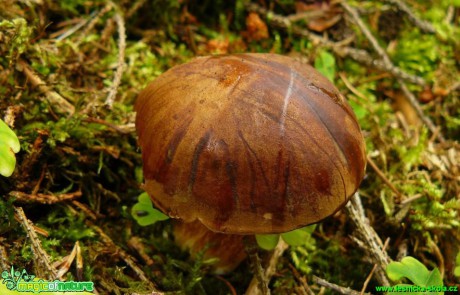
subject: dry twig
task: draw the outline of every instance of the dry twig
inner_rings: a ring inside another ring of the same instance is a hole
[[[313,281],[317,284],[326,287],[339,293],[339,294],[350,295],[361,295],[361,292],[356,291],[351,289],[347,287],[345,287],[335,284],[329,282],[323,279],[316,276],[313,276]],[[372,294],[370,293],[364,293],[362,294],[368,295]]]
[[[344,1],[342,1],[341,5],[353,19],[359,28],[369,41],[375,50],[382,59],[384,63],[387,67],[392,67],[393,65],[388,55],[384,49],[378,44],[378,42],[364,23],[360,18],[356,9],[350,6]],[[424,113],[421,107],[416,98],[413,94],[407,87],[405,83],[401,77],[396,77],[397,80],[401,87],[401,88],[409,102],[415,110],[417,114],[424,123],[433,134],[436,134],[440,142],[446,141],[435,125]]]
[[[2,270],[6,270],[10,268],[8,256],[6,250],[4,246],[0,245],[0,266]]]
[[[18,70],[23,72],[34,88],[36,86],[38,90],[45,95],[51,105],[56,108],[59,113],[64,113],[68,115],[72,115],[75,111],[74,106],[68,102],[68,101],[55,91],[50,89],[42,79],[34,71],[29,65],[28,63],[23,60],[18,60]]]
[[[423,78],[413,75],[407,73],[392,64],[388,64],[380,59],[376,59],[369,55],[369,53],[364,50],[354,48],[330,41],[308,30],[302,28],[291,23],[288,18],[275,14],[256,4],[252,3],[246,4],[246,9],[251,12],[255,12],[264,16],[268,22],[274,26],[287,30],[297,35],[307,38],[313,42],[321,45],[332,50],[338,55],[342,57],[348,56],[354,60],[367,66],[370,66],[382,71],[388,72],[395,76],[421,86],[427,85]]]
[[[360,239],[353,237],[353,240],[361,247],[366,250],[367,253],[373,262],[379,266],[376,271],[377,279],[381,285],[388,286],[390,285],[385,273],[386,266],[391,261],[387,253],[384,249],[384,246],[380,238],[370,224],[365,216],[363,206],[362,208],[361,200],[358,193],[355,193],[345,207],[349,217],[356,228]]]
[[[244,241],[247,254],[251,262],[252,267],[254,274],[254,276],[246,292],[247,295],[260,294],[267,295],[271,294],[270,290],[268,286],[268,279],[262,266],[260,258],[258,252],[258,246],[256,241],[255,236],[247,236]]]
[[[300,276],[300,275],[296,268],[291,264],[289,264],[289,266],[294,276],[299,282],[300,283],[302,288],[301,287],[302,293],[303,293],[307,295],[315,295],[315,294],[311,289],[306,280],[305,277]]]
[[[125,251],[116,245],[110,237],[99,227],[88,220],[86,220],[86,224],[96,232],[98,233],[102,240],[107,246],[111,250],[124,260],[129,267],[137,274],[140,279],[144,282],[154,291],[151,292],[158,292],[154,283],[148,279],[146,275],[140,267],[136,263],[134,258]]]
[[[268,284],[271,278],[274,274],[276,270],[276,265],[279,259],[288,247],[288,246],[281,238],[277,245],[271,254],[264,268],[265,270],[264,277]],[[245,295],[256,295],[263,294],[259,287],[258,280],[256,277],[253,277],[246,291]]]
[[[20,202],[37,202],[43,204],[53,204],[64,201],[69,200],[73,200],[81,196],[83,192],[78,191],[71,193],[62,194],[56,195],[50,195],[38,193],[36,194],[28,194],[23,192],[17,191],[12,191],[8,194],[13,197]]]
[[[389,188],[395,193],[398,198],[399,202],[400,201],[407,198],[403,196],[403,195],[390,181],[375,163],[370,156],[367,156],[367,161],[368,163],[376,173]]]
[[[53,265],[58,268],[59,268],[57,275],[58,280],[59,279],[62,279],[63,275],[65,275],[68,271],[69,270],[71,265],[75,258],[77,253],[77,245],[78,241],[77,241],[74,246],[72,250],[71,254],[65,257],[56,265]]]
[[[408,17],[411,22],[416,26],[420,28],[423,32],[428,33],[432,33],[432,34],[436,33],[436,31],[432,24],[424,20],[419,19],[410,8],[406,3],[401,0],[383,0],[386,2],[396,6],[399,10],[407,14]]]
[[[38,275],[46,275],[48,280],[53,280],[57,277],[57,273],[56,269],[52,265],[49,256],[43,248],[42,249],[41,243],[37,236],[36,232],[34,231],[32,221],[28,220],[22,208],[20,207],[14,207],[16,213],[19,219],[19,221],[24,228],[31,242],[31,248],[35,258],[41,267],[38,268],[41,269],[45,272],[42,274],[38,273]]]
[[[124,62],[126,43],[125,25],[123,17],[120,12],[117,12],[114,18],[117,24],[118,31],[119,35],[118,46],[118,63],[116,71],[114,77],[112,85],[111,85],[109,93],[106,99],[105,104],[110,108],[112,107],[118,88],[120,84],[123,72],[124,66]]]
[[[365,291],[372,277],[378,266],[379,265],[375,264],[374,265],[371,271],[365,281],[361,290],[361,295],[364,294]],[[387,238],[382,249],[382,251],[385,251],[388,246],[390,240],[391,239]]]
[[[75,42],[78,46],[89,33],[95,26],[102,16],[103,16],[110,11],[113,7],[112,2],[110,2],[106,4],[106,6],[96,13],[97,14],[93,16],[84,24],[87,24],[85,28],[81,33],[78,40]]]

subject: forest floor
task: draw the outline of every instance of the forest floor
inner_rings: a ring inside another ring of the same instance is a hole
[[[141,227],[131,212],[143,190],[142,159],[135,132],[133,107],[138,93],[163,72],[196,56],[250,52],[268,52],[286,55],[312,65],[332,81],[352,106],[365,137],[368,163],[365,177],[353,202],[317,226],[302,244],[290,247],[275,258],[276,269],[268,285],[272,294],[378,294],[377,286],[392,286],[403,283],[418,286],[437,284],[458,289],[460,278],[460,78],[460,1],[387,0],[375,1],[302,1],[298,0],[250,1],[139,0],[133,1],[68,0],[64,1],[34,0],[26,1],[0,0],[0,117],[18,137],[21,149],[16,155],[16,168],[10,177],[0,177],[0,291],[15,275],[11,267],[47,280],[92,281],[97,294],[245,294],[254,275],[249,260],[228,275],[214,275],[209,262],[197,257],[193,259],[174,244],[170,219]],[[258,250],[262,260],[273,257],[273,252]],[[409,255],[416,260],[400,260]]]

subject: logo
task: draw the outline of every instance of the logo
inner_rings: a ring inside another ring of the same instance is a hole
[[[91,292],[94,290],[94,283],[87,281],[82,282],[68,281],[61,281],[57,280],[53,281],[48,281],[41,279],[36,279],[34,275],[30,274],[29,275],[25,269],[21,270],[15,270],[13,265],[9,271],[6,270],[1,273],[1,278],[3,279],[1,283],[6,285],[6,288],[11,291],[40,293],[41,292],[52,292],[56,291],[61,292],[82,292],[86,291]]]

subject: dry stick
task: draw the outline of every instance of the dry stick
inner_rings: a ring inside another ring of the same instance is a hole
[[[291,264],[289,264],[289,266],[296,279],[298,280],[302,287],[303,293],[307,294],[308,295],[315,295],[313,291],[312,291],[305,278],[306,277],[301,277],[299,273],[295,267]]]
[[[49,237],[49,233],[46,230],[32,224],[32,228],[35,232],[36,233],[40,235],[45,237]],[[15,212],[14,217],[17,222],[20,222],[20,219],[18,214],[16,213]]]
[[[341,6],[344,8],[347,13],[351,15],[354,20],[363,33],[370,42],[372,46],[387,65],[391,65],[392,63],[389,58],[385,51],[380,46],[377,41],[373,36],[371,32],[369,31],[364,23],[360,18],[357,11],[346,3],[347,2],[341,2]]]
[[[68,115],[72,115],[75,111],[74,106],[68,102],[68,101],[55,91],[50,89],[46,84],[34,71],[25,61],[21,59],[17,62],[19,67],[18,70],[23,72],[32,85],[38,89],[42,93],[43,93],[53,107],[55,107],[58,112],[67,114]]]
[[[288,18],[275,14],[260,6],[254,3],[250,3],[246,5],[246,9],[251,12],[256,12],[264,16],[269,23],[275,26],[292,32],[293,34],[308,38],[310,40],[334,51],[338,55],[343,57],[347,56],[358,62],[368,66],[370,66],[382,71],[388,72],[394,76],[421,86],[427,85],[423,78],[409,74],[392,64],[388,64],[381,60],[371,57],[367,51],[346,46],[328,40],[308,30],[302,28],[291,23]]]
[[[126,14],[126,18],[128,19],[137,12],[138,8],[139,9],[145,4],[146,0],[137,0],[131,7]]]
[[[32,227],[33,225],[31,221],[27,219],[23,210],[21,207],[14,207],[15,211],[19,217],[19,221],[24,228],[31,242],[31,247],[35,257],[39,263],[41,263],[47,273],[47,280],[53,280],[57,277],[57,273],[56,269],[52,266],[48,255],[45,250],[41,247],[41,243]]]
[[[396,6],[399,10],[407,14],[408,17],[411,22],[422,30],[423,32],[428,33],[432,33],[432,34],[436,33],[436,31],[432,24],[424,20],[419,19],[412,11],[408,5],[401,0],[384,0],[384,2],[386,2]]]
[[[118,88],[120,84],[123,72],[124,66],[125,49],[126,45],[126,40],[125,27],[124,20],[120,12],[117,12],[114,18],[117,24],[119,36],[118,45],[119,52],[118,53],[118,63],[116,71],[114,77],[113,82],[108,95],[106,99],[105,104],[110,108],[112,107]]]
[[[244,240],[245,244],[245,249],[250,260],[251,264],[254,274],[254,276],[246,292],[247,295],[253,295],[258,294],[269,295],[271,294],[270,290],[268,286],[268,280],[263,267],[258,253],[259,251],[258,245],[256,241],[255,236],[246,236]]]
[[[85,29],[81,32],[80,36],[75,43],[78,46],[89,33],[95,26],[101,17],[110,11],[113,7],[112,3],[110,2],[108,3],[107,3],[105,7],[100,10],[94,17],[90,18]]]
[[[8,260],[9,262],[8,256],[6,252],[6,250],[4,246],[0,245],[0,264],[1,270],[6,270],[10,268]]]
[[[378,42],[372,34],[364,23],[360,18],[357,11],[352,7],[348,5],[344,0],[341,5],[353,19],[368,40],[387,66],[391,67],[393,64],[390,59],[388,55],[382,47],[378,43]],[[408,100],[420,118],[434,135],[435,133],[440,142],[444,142],[446,140],[444,138],[432,121],[425,115],[420,105],[414,95],[410,92],[405,83],[400,77],[396,77],[396,78]]]
[[[323,279],[316,276],[313,276],[313,281],[317,284],[326,287],[339,293],[339,294],[350,295],[360,295],[361,293],[357,291],[351,289],[347,287],[345,287],[335,284],[329,282]],[[366,295],[371,295],[371,293],[363,293]]]
[[[79,30],[83,27],[88,23],[96,16],[97,12],[98,11],[93,11],[90,15],[88,19],[84,19],[79,22],[75,25],[66,31],[62,34],[56,37],[56,40],[59,41],[63,40],[68,37],[70,36]]]
[[[276,265],[279,258],[283,255],[284,251],[288,248],[288,244],[286,244],[281,238],[276,247],[272,252],[267,264],[265,266],[265,272],[264,276],[268,284],[271,278],[274,274],[276,270]],[[259,289],[257,277],[253,277],[247,289],[245,294],[250,295],[255,295],[262,294],[261,290]]]
[[[364,293],[372,277],[378,266],[379,265],[375,264],[374,265],[371,271],[365,281],[361,290],[361,294],[365,294]],[[388,238],[387,238],[382,249],[382,251],[385,251],[389,243],[390,239]]]
[[[124,125],[119,126],[112,123],[106,121],[102,119],[90,117],[88,117],[83,120],[86,122],[95,123],[99,124],[104,125],[120,133],[125,134],[129,134],[134,132],[135,131],[135,127],[134,123],[131,123]]]
[[[103,217],[103,215],[95,212],[90,208],[86,205],[75,200],[74,200],[70,202],[76,207],[77,207],[84,212],[87,216],[93,220],[97,220],[99,216],[100,217]],[[69,209],[76,213],[77,212],[72,206],[68,206]]]
[[[79,241],[77,241],[76,244],[76,248],[77,252],[76,257],[77,257],[76,264],[76,275],[78,280],[81,281],[83,280],[83,260],[81,252],[81,248],[79,244]]]
[[[385,175],[378,167],[375,163],[370,156],[367,156],[367,161],[372,168],[376,173],[382,180],[396,195],[399,199],[400,200],[406,199],[405,198],[401,192],[393,185]]]
[[[349,217],[356,228],[361,240],[354,238],[353,239],[359,246],[366,250],[372,261],[379,266],[376,271],[377,279],[381,285],[386,286],[390,285],[384,271],[390,260],[389,256],[383,248],[383,243],[373,228],[369,224],[368,220],[365,216],[363,206],[362,208],[361,200],[358,193],[355,193],[345,207]]]
[[[75,244],[70,255],[67,256],[61,264],[60,262],[59,269],[57,274],[57,278],[60,279],[61,279],[63,275],[67,273],[70,268],[70,267],[76,256],[77,252],[77,243],[75,243]]]
[[[147,284],[155,293],[157,288],[153,282],[149,280],[143,271],[135,262],[133,257],[132,257],[125,251],[116,245],[108,235],[99,227],[88,220],[86,220],[85,223],[99,234],[103,241],[108,247],[110,249],[124,260],[138,276],[143,282],[147,283]]]
[[[23,202],[37,202],[43,204],[54,204],[59,202],[63,202],[63,201],[76,199],[82,195],[82,191],[78,191],[71,193],[55,195],[50,195],[38,193],[36,194],[28,194],[23,192],[17,191],[12,191],[8,194],[13,197],[18,201]]]

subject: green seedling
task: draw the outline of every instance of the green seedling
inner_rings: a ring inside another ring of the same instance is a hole
[[[460,252],[459,252],[456,257],[456,266],[454,270],[454,275],[458,277],[460,277]]]
[[[400,262],[391,262],[387,267],[386,272],[389,278],[393,281],[399,281],[405,278],[409,280],[413,283],[413,286],[424,287],[439,287],[443,286],[443,281],[439,269],[435,267],[431,272],[419,261],[413,257],[408,256],[403,258]],[[444,294],[444,292],[440,291],[435,291],[428,294]],[[409,294],[427,294],[427,292],[413,292]],[[410,284],[398,284],[395,286],[410,286]],[[389,292],[386,294],[397,294],[397,292]]]
[[[19,152],[20,148],[20,144],[18,139],[16,135],[9,127],[6,123],[0,120],[0,175],[7,177],[11,176],[15,168],[16,160],[15,153]]]
[[[311,234],[312,234],[316,227],[316,225],[313,225],[305,227],[299,229],[284,233],[280,234],[256,235],[256,240],[259,246],[260,247],[265,250],[273,250],[276,246],[278,244],[279,238],[282,238],[288,245],[293,246],[299,246],[305,244]]]
[[[131,214],[138,223],[139,225],[144,226],[150,225],[160,221],[169,219],[169,217],[158,210],[154,208],[151,200],[147,193],[145,192],[138,196],[138,201],[132,208]]]

